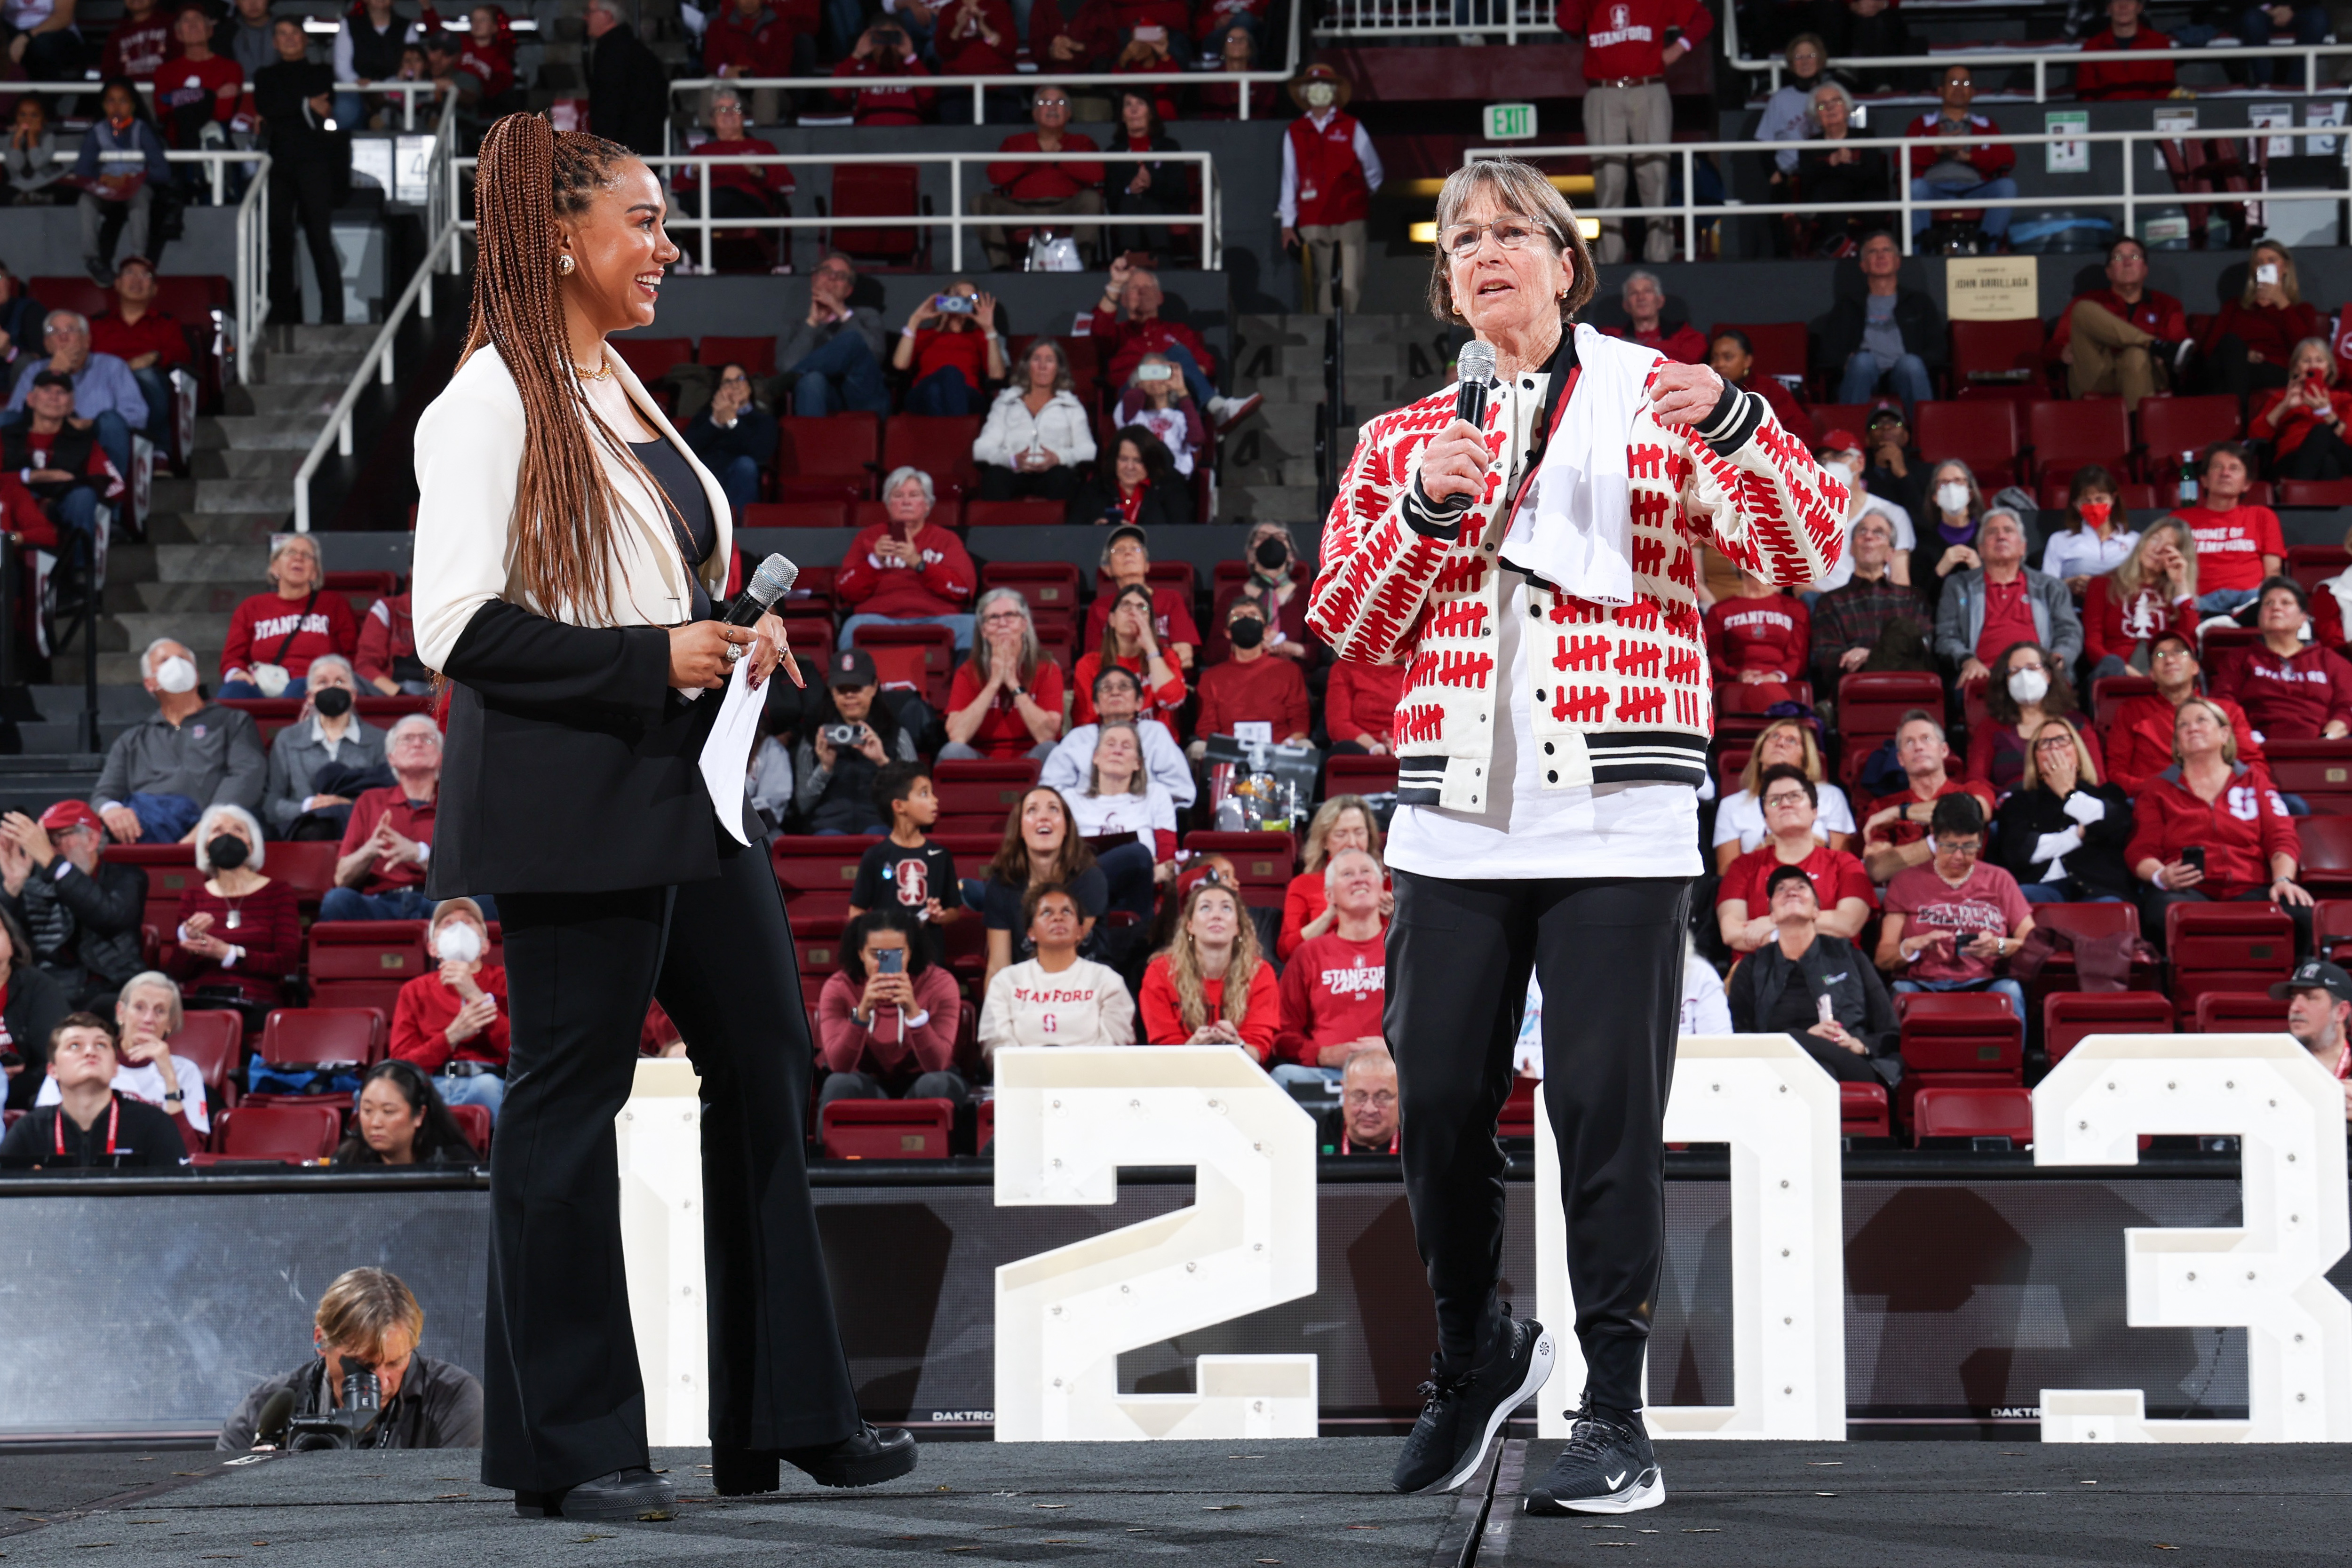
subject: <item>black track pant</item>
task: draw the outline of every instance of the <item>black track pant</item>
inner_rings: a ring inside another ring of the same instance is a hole
[[[858,1416],[828,1292],[805,1171],[803,1133],[813,1055],[784,907],[764,847],[721,839],[721,875],[708,882],[594,894],[499,894],[513,1029],[508,1089],[491,1155],[493,1222],[485,1352],[484,1482],[510,1489],[552,1490],[648,1460],[645,1406],[622,1252],[614,1118],[629,1097],[648,999],[659,995],[700,1075],[711,1436],[715,1447],[764,1451],[835,1442],[856,1430]]]
[[[1640,1408],[1643,1363],[1663,1253],[1663,1119],[1675,1059],[1690,883],[1685,879],[1453,881],[1398,870],[1388,946],[1385,1026],[1401,1079],[1401,1146],[1409,1206],[1438,1311],[1441,1362],[1451,1370],[1470,1366],[1497,1330],[1506,1166],[1494,1130],[1510,1086],[1512,1051],[1531,970],[1542,982],[1546,1104],[1560,1152],[1570,1274],[1592,1401],[1624,1411]]]

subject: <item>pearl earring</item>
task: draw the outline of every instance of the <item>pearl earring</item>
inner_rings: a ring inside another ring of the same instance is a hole
[[[575,261],[569,254],[559,257],[556,265],[556,270],[559,275],[568,276],[575,270]]]

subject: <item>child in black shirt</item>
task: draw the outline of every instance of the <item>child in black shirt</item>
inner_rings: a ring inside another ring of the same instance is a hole
[[[891,762],[878,769],[874,797],[877,814],[892,824],[888,838],[868,848],[861,859],[851,897],[849,914],[852,919],[889,900],[936,928],[952,922],[961,913],[962,900],[950,853],[927,837],[928,831],[937,821],[940,810],[929,764],[920,762]]]

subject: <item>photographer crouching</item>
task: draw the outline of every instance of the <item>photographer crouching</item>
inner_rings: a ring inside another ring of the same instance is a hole
[[[483,1390],[473,1374],[418,1352],[425,1315],[412,1292],[397,1277],[382,1268],[349,1269],[331,1283],[320,1301],[313,1328],[317,1356],[292,1373],[259,1384],[243,1399],[216,1438],[215,1451],[240,1452],[259,1447],[311,1449],[478,1447],[481,1444]]]

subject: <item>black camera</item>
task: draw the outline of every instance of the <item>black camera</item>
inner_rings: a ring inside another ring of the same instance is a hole
[[[293,1416],[289,1423],[282,1447],[293,1452],[344,1450],[370,1447],[382,1414],[381,1384],[374,1371],[354,1366],[344,1374],[341,1405],[315,1415]]]

